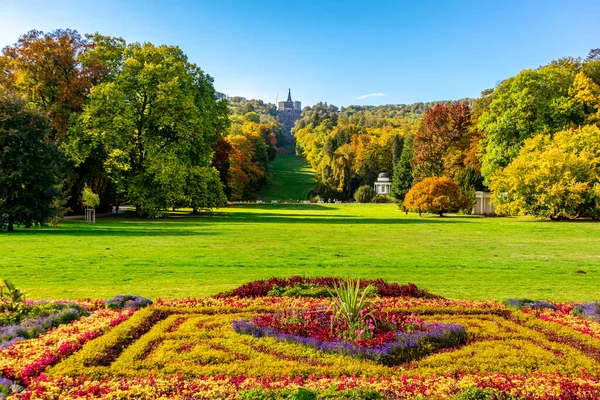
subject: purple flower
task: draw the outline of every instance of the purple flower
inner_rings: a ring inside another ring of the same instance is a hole
[[[0,326],[0,348],[8,347],[15,342],[15,339],[28,339],[38,337],[54,327],[79,319],[81,315],[78,308],[66,308],[50,315],[30,318],[23,320],[20,324],[16,324],[4,326]]]
[[[586,318],[591,319],[597,322],[600,322],[600,302],[594,302],[585,304],[577,304],[573,310],[573,314],[576,315],[582,316]]]
[[[438,349],[457,346],[466,342],[466,328],[458,324],[426,324],[427,331],[395,332],[395,340],[376,347],[365,347],[342,340],[332,341],[322,341],[318,339],[296,335],[279,333],[273,327],[260,327],[251,322],[240,320],[234,320],[231,327],[238,333],[251,335],[258,338],[266,336],[275,338],[277,340],[301,344],[325,352],[348,355],[358,358],[370,359],[388,365],[396,365],[419,358]]]
[[[521,308],[525,307],[535,309],[546,309],[557,310],[556,306],[546,301],[535,300],[525,299],[520,299],[508,298],[504,303],[507,307]]]
[[[119,309],[128,308],[135,308],[137,309],[145,307],[152,304],[152,300],[140,296],[130,295],[118,295],[105,301],[107,308]]]
[[[3,395],[9,395],[12,391],[11,387],[14,385],[14,382],[8,379],[1,377],[0,378],[0,398],[4,398]]]

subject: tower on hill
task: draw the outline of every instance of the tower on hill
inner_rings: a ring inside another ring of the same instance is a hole
[[[293,128],[295,121],[301,118],[301,101],[292,101],[291,93],[291,89],[289,89],[288,96],[287,100],[279,102],[277,114],[279,121],[283,124],[285,132],[288,137],[291,137],[291,129]]]

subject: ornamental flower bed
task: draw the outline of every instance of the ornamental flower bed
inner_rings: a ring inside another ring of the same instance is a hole
[[[535,307],[535,300],[515,307],[492,301],[469,301],[437,298],[365,296],[362,311],[353,319],[344,319],[334,298],[280,297],[220,297],[161,299],[142,309],[109,309],[103,301],[80,301],[90,315],[53,328],[38,337],[13,343],[0,351],[0,398],[21,399],[123,398],[156,399],[525,399],[600,399],[600,325],[592,315],[581,314],[576,303],[547,303],[554,307]],[[406,343],[412,340],[418,352],[389,359],[383,347]]]
[[[339,284],[344,280],[336,277],[328,277],[314,278],[299,276],[295,276],[288,278],[272,278],[265,280],[259,280],[246,283],[231,291],[219,294],[218,297],[228,297],[251,298],[270,296],[315,297],[329,297],[329,290],[334,288],[335,284]],[[375,288],[378,295],[388,297],[436,298],[437,296],[417,287],[416,285],[411,283],[403,285],[388,282],[382,279],[374,280],[360,280],[361,289],[370,286]]]
[[[251,335],[258,338],[265,336],[272,337],[280,341],[287,341],[304,345],[320,351],[343,354],[358,358],[369,359],[387,365],[397,365],[423,357],[440,349],[458,346],[466,342],[466,328],[458,324],[445,324],[429,323],[417,318],[407,317],[405,313],[377,311],[365,311],[373,317],[368,317],[364,328],[350,333],[350,328],[345,321],[336,319],[331,311],[318,310],[304,310],[286,313],[255,316],[252,322],[241,320],[233,321],[232,328],[238,333]]]

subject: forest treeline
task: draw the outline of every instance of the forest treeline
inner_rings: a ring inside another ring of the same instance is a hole
[[[584,59],[566,57],[535,69],[528,69],[499,83],[495,88],[484,91],[479,98],[445,102],[342,108],[322,103],[304,109],[302,118],[294,128],[297,149],[316,170],[318,182],[313,194],[327,198],[349,199],[362,186],[372,186],[381,171],[392,175],[392,197],[402,204],[411,188],[428,193],[411,193],[410,209],[442,213],[447,206],[469,210],[473,203],[475,190],[492,190],[498,213],[510,215],[533,215],[558,219],[582,216],[599,217],[600,211],[600,50],[595,49]],[[450,202],[444,199],[459,196]],[[414,186],[427,179],[426,184]]]
[[[119,204],[134,204],[139,215],[156,216],[171,208],[211,209],[231,201],[253,199],[270,180],[270,164],[281,150],[288,152],[293,144],[284,132],[274,104],[240,97],[226,98],[215,91],[212,77],[190,61],[179,47],[144,43],[126,43],[123,39],[99,34],[84,35],[69,29],[50,32],[30,31],[0,53],[0,227],[40,223],[67,210],[80,211],[93,195],[100,195],[100,209]],[[293,130],[296,149],[316,171],[317,183],[311,196],[332,199],[373,199],[372,185],[382,171],[392,176],[391,198],[376,196],[375,201],[393,200],[413,210],[439,212],[471,208],[475,190],[491,190],[499,214],[533,215],[558,219],[600,215],[600,49],[595,49],[584,59],[566,57],[535,69],[524,70],[473,99],[400,105],[341,107],[320,103],[304,109]]]
[[[82,193],[86,187],[100,196],[101,208],[117,204],[134,204],[140,214],[154,216],[171,207],[209,208],[224,204],[226,200],[239,200],[250,197],[269,181],[269,164],[277,155],[277,141],[282,135],[282,128],[269,107],[261,102],[235,98],[228,101],[217,101],[212,77],[190,62],[179,47],[141,43],[126,43],[123,39],[95,34],[86,36],[69,29],[50,32],[31,31],[20,37],[16,43],[3,49],[0,58],[0,87],[7,114],[10,108],[21,109],[23,99],[29,109],[35,109],[48,126],[43,133],[44,141],[57,149],[60,158],[57,208],[81,211]],[[20,146],[12,138],[6,142],[7,149]],[[19,181],[4,182],[5,187],[19,188]],[[13,124],[25,124],[24,120],[11,118]]]

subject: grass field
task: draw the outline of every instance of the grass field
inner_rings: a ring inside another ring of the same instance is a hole
[[[291,155],[279,154],[272,164],[271,171],[273,175],[271,183],[261,192],[257,194],[257,198],[265,201],[278,200],[306,200],[308,194],[315,185],[314,170],[307,165],[305,159],[299,156]]]
[[[255,279],[298,274],[374,278],[381,277],[396,282],[413,282],[435,293],[452,298],[479,299],[518,297],[558,300],[593,300],[599,298],[600,270],[600,224],[584,222],[545,222],[526,219],[462,217],[406,216],[393,205],[275,205],[235,206],[197,217],[179,214],[168,220],[140,220],[124,217],[105,217],[92,226],[78,221],[65,221],[55,228],[41,228],[0,235],[0,276],[11,280],[28,291],[31,298],[67,298],[108,297],[121,293],[137,294],[154,298],[210,295]]]

